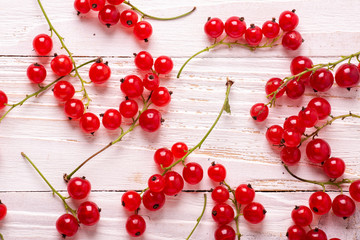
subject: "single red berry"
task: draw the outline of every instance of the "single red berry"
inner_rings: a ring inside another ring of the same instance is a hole
[[[283,47],[290,50],[294,50],[298,49],[301,45],[303,41],[302,37],[300,33],[296,31],[292,31],[285,33],[285,34],[282,39],[282,43]]]
[[[4,107],[7,105],[4,105],[8,103],[8,99],[6,94],[4,94],[6,93],[0,90],[0,109],[6,108]]]
[[[331,71],[327,69],[323,68],[321,68],[317,70],[311,75],[310,81],[310,85],[315,91],[324,92],[329,90],[332,86],[334,82],[334,77]]]
[[[306,107],[301,110],[298,115],[300,120],[304,123],[307,128],[310,128],[315,126],[315,125],[318,121],[318,114],[316,110],[310,107]]]
[[[283,133],[284,131],[282,127],[278,125],[273,125],[267,129],[266,133],[266,137],[269,143],[275,145],[276,145],[280,144],[282,139]]]
[[[6,217],[7,213],[7,208],[5,204],[0,201],[0,221],[4,219]]]
[[[292,99],[297,99],[301,97],[304,93],[305,91],[305,87],[303,83],[294,79],[292,80],[291,80],[287,83],[286,88],[285,86],[287,96]]]
[[[93,11],[100,11],[104,8],[105,4],[105,0],[89,0],[90,2],[90,6]]]
[[[330,157],[331,153],[331,149],[329,144],[325,141],[317,138],[318,139],[314,139],[307,144],[306,149],[306,154],[308,158],[311,162],[318,163],[324,162],[326,160]]]
[[[119,107],[119,110],[122,116],[126,118],[131,118],[135,116],[138,112],[138,106],[137,102],[131,99],[127,99],[129,100],[122,101]]]
[[[247,43],[251,46],[258,46],[262,39],[262,31],[260,27],[256,26],[253,24],[251,24],[249,28],[246,30],[245,35],[245,39]]]
[[[143,204],[145,207],[147,209],[151,211],[156,211],[161,209],[165,203],[165,194],[162,192],[154,192],[150,190],[146,190],[148,191],[145,191],[142,198],[143,202]]]
[[[186,144],[182,142],[178,142],[174,144],[173,145],[171,149],[171,153],[172,152],[175,158],[180,158],[184,157],[187,153],[188,152],[188,148]]]
[[[116,7],[112,5],[105,5],[98,14],[98,18],[101,23],[105,25],[109,28],[109,27],[118,23],[120,19],[120,13]]]
[[[174,159],[173,153],[168,149],[166,148],[159,148],[161,149],[157,149],[154,155],[154,160],[157,165],[161,167],[162,166],[163,168],[168,167],[171,165]]]
[[[231,226],[227,225],[222,225],[217,228],[214,234],[214,236],[215,240],[235,240],[236,236],[236,234],[234,230]]]
[[[88,13],[90,10],[90,4],[89,0],[75,0],[74,3],[74,7],[75,9],[78,13],[79,15],[80,13],[84,14]]]
[[[218,164],[212,163],[212,164],[208,169],[208,174],[209,178],[216,182],[221,182],[225,180],[226,176],[226,170],[224,166],[220,164]]]
[[[171,58],[167,56],[159,56],[155,61],[154,65],[155,71],[159,74],[167,74],[171,72],[173,68],[173,62]]]
[[[124,193],[121,199],[122,203],[122,205],[125,209],[129,211],[133,211],[137,210],[140,206],[141,202],[141,198],[140,194],[134,191],[128,191]]]
[[[296,147],[285,147],[281,150],[280,155],[280,157],[283,163],[284,163],[289,166],[295,165],[296,164],[300,161],[301,157],[301,151]]]
[[[240,204],[248,204],[250,203],[254,200],[255,196],[255,192],[253,188],[252,188],[250,184],[240,184],[236,189],[235,193],[235,197],[236,201]]]
[[[150,191],[155,192],[162,192],[165,186],[165,181],[163,176],[159,174],[153,174],[148,180],[148,186],[150,190]]]
[[[144,89],[142,81],[138,76],[134,75],[129,75],[122,79],[121,80],[121,86],[120,84],[121,90],[127,97],[132,98],[140,97],[143,92]]]
[[[72,70],[73,67],[71,59],[68,56],[64,55],[57,55],[56,57],[52,59],[51,64],[51,68],[54,73],[59,76],[65,76],[69,74]]]
[[[207,35],[212,38],[216,38],[220,36],[223,33],[224,29],[224,24],[221,19],[217,18],[209,18],[207,22],[206,22],[204,26],[204,30]]]
[[[317,98],[313,98],[308,104],[308,108],[312,108],[316,110],[318,114],[319,120],[322,120],[326,118],[330,115],[331,111],[331,106],[329,102],[325,99],[320,97],[315,97]]]
[[[67,101],[71,99],[74,95],[75,93],[75,89],[73,85],[70,82],[66,81],[60,81],[56,83],[53,89],[53,91],[54,97],[60,101]]]
[[[51,38],[49,35],[45,34],[38,34],[33,40],[33,47],[37,54],[41,56],[48,55],[51,51],[53,47],[53,43]]]
[[[306,231],[301,227],[297,225],[292,225],[292,226],[288,228],[286,235],[288,239],[289,240],[307,240],[305,239],[306,235]]]
[[[346,64],[342,64],[337,70],[335,76],[336,83],[341,87],[345,88],[349,88],[354,87],[358,85],[360,81],[360,74],[359,70],[355,64],[345,63]]]
[[[146,228],[146,223],[142,216],[136,215],[131,215],[127,220],[126,225],[126,229],[129,235],[133,237],[138,237],[142,235],[145,232]]]
[[[293,210],[291,214],[291,217],[295,224],[300,226],[303,227],[310,225],[312,223],[313,217],[312,211],[306,206],[302,206],[296,206]]]
[[[86,226],[92,226],[96,224],[100,219],[100,210],[98,206],[94,202],[86,201],[87,202],[83,202],[78,208],[77,211],[77,215],[80,223]]]
[[[232,38],[239,38],[243,36],[246,30],[246,24],[243,17],[231,16],[233,17],[228,18],[226,22],[225,23],[225,31],[228,36]]]
[[[216,222],[221,225],[227,224],[234,220],[234,212],[233,208],[229,205],[225,203],[219,203],[215,205],[212,210],[212,217],[214,220]]]
[[[316,228],[311,230],[306,234],[306,240],[327,240],[327,236],[325,232],[323,230]]]
[[[120,16],[120,21],[123,26],[127,28],[134,27],[136,23],[137,25],[138,19],[138,14],[134,11],[130,9],[127,9],[122,12]]]
[[[160,128],[162,120],[161,119],[161,115],[159,111],[155,109],[149,109],[147,110],[146,110],[140,115],[139,120],[139,124],[144,131],[150,132],[154,132],[158,130]]]
[[[340,177],[344,174],[345,170],[345,163],[342,159],[333,157],[324,161],[323,165],[323,169],[326,175],[330,178],[331,178],[335,179]]]
[[[305,71],[308,69],[312,68],[313,64],[312,60],[310,58],[303,56],[296,56],[292,61],[290,65],[290,68],[292,75],[296,75]],[[304,74],[300,77],[300,81],[301,81],[305,84],[309,82],[309,77],[310,77],[312,72],[311,71]]]
[[[81,200],[86,198],[89,194],[91,190],[91,185],[89,181],[83,177],[84,178],[77,177],[73,177],[75,178],[71,178],[67,184],[67,190],[70,197],[76,200]]]
[[[290,129],[290,128],[294,129],[300,133],[302,134],[304,133],[306,128],[304,123],[299,117],[294,115],[287,118],[286,119],[284,122],[283,128],[286,129]]]
[[[123,0],[107,0],[108,3],[114,5],[119,5],[125,1]]]
[[[279,89],[279,88],[282,84],[282,79],[278,78],[272,78],[268,80],[265,86],[265,91],[269,98],[273,97],[273,93]],[[284,93],[285,91],[285,87],[284,87],[280,89],[276,95],[276,98],[280,98]]]
[[[57,219],[56,224],[56,228],[59,233],[64,237],[71,237],[75,235],[77,233],[79,226],[77,219],[72,215],[70,214],[63,214]]]
[[[84,113],[84,105],[82,101],[77,99],[71,99],[67,101],[64,106],[65,115],[70,118],[73,119],[78,119],[82,117]]]
[[[319,215],[323,215],[329,212],[331,208],[332,202],[330,196],[326,193],[322,191],[317,191],[319,192],[315,192],[310,196],[309,201],[309,206],[312,211],[316,214]]]
[[[179,173],[172,171],[168,171],[164,176],[165,183],[165,187],[163,191],[166,195],[171,196],[173,196],[177,194],[183,189],[184,185],[184,181],[182,177]]]
[[[171,100],[171,93],[173,92],[169,92],[167,88],[163,87],[159,87],[154,90],[153,91],[151,96],[151,100],[154,105],[159,107],[163,107],[169,104]]]
[[[154,62],[152,55],[148,52],[146,51],[142,51],[137,54],[136,55],[134,60],[136,67],[144,71],[148,71],[151,70]]]
[[[100,126],[100,121],[98,117],[94,114],[89,112],[84,114],[83,115],[81,118],[79,123],[82,130],[86,133],[90,133],[92,134],[98,130]]]
[[[301,133],[300,133],[296,130],[292,128],[289,128],[284,130],[282,142],[285,146],[290,147],[296,147],[300,144],[301,140]]]
[[[203,178],[203,170],[201,166],[197,163],[193,162],[188,162],[185,167],[184,165],[182,176],[183,175],[184,180],[188,183],[194,185],[199,183]]]
[[[360,202],[360,180],[355,180],[357,181],[352,182],[349,188],[349,192],[352,198],[356,201]]]
[[[332,207],[333,211],[336,216],[344,218],[344,219],[349,217],[353,215],[355,213],[356,207],[356,206],[353,200],[349,197],[345,195],[341,194],[340,194],[333,199]]]
[[[102,119],[102,123],[105,128],[110,130],[114,130],[119,128],[121,124],[122,119],[121,115],[119,111],[115,109],[108,109],[103,115]]]
[[[135,35],[139,40],[144,40],[146,43],[148,40],[148,39],[152,34],[152,27],[150,23],[146,21],[141,21],[137,23],[136,24],[133,31]]]
[[[89,77],[92,82],[96,84],[100,84],[104,83],[110,78],[111,74],[111,70],[107,63],[104,63],[100,61],[97,62],[93,64],[92,65],[89,70]]]
[[[147,73],[144,78],[143,80],[143,84],[146,89],[150,91],[152,91],[159,87],[160,81],[158,75],[157,75],[153,73]]]
[[[278,36],[280,31],[280,27],[278,23],[277,23],[275,18],[273,18],[270,22],[270,20],[265,22],[262,27],[262,32],[264,36],[271,39],[276,37]]]
[[[332,238],[329,240],[340,240],[342,239],[336,238]]]
[[[266,212],[266,211],[262,204],[255,202],[251,202],[244,208],[243,213],[244,219],[253,224],[257,224],[261,222],[265,218]]]
[[[299,20],[298,16],[295,13],[295,9],[291,11],[286,11],[282,12],[279,18],[279,24],[282,30],[285,31],[285,32],[294,30],[298,24]]]
[[[27,76],[29,80],[33,83],[39,84],[40,83],[44,81],[46,77],[47,73],[45,68],[43,65],[36,63],[35,64],[31,64],[27,69]]]
[[[211,194],[212,199],[217,202],[220,203],[227,201],[229,198],[229,192],[227,188],[221,185],[214,188]]]
[[[255,121],[260,122],[264,121],[267,117],[269,112],[268,106],[263,103],[257,103],[253,105],[250,110],[250,114],[251,116]]]

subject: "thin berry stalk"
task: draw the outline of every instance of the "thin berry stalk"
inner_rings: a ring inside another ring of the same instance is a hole
[[[4,240],[4,238],[2,234],[0,232],[0,240]]]
[[[205,212],[206,207],[207,203],[207,196],[208,195],[204,194],[204,203],[203,208],[201,214],[197,219],[196,221],[198,222],[196,224],[186,239],[187,240],[189,240],[192,235],[195,231],[201,220]]]
[[[239,223],[239,218],[241,215],[241,204],[240,204],[236,201],[235,192],[224,180],[223,184],[227,187],[229,192],[233,195],[233,196],[234,197],[229,199],[233,202],[235,209],[236,213],[236,217],[235,215],[234,219],[236,227],[236,235],[238,240],[240,240],[242,235],[240,232]]]

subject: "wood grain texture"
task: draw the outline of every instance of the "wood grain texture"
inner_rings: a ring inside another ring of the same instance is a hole
[[[91,181],[93,190],[89,199],[98,203],[102,210],[102,219],[97,227],[82,229],[75,239],[129,239],[124,229],[124,224],[128,215],[121,207],[120,200],[124,191],[129,189],[142,190],[151,174],[158,171],[152,160],[154,152],[159,147],[170,147],[174,142],[183,141],[194,147],[215,119],[222,105],[227,77],[235,81],[230,97],[231,115],[225,114],[202,147],[189,157],[187,161],[196,161],[206,169],[212,161],[220,162],[228,168],[228,183],[234,187],[242,183],[251,183],[258,192],[256,201],[262,202],[268,211],[265,222],[255,227],[241,220],[242,239],[285,239],[286,228],[291,224],[290,214],[294,205],[306,204],[311,191],[321,189],[316,186],[298,182],[286,173],[280,163],[278,150],[268,145],[264,136],[267,127],[273,124],[281,124],[286,116],[296,114],[313,96],[323,96],[331,103],[334,115],[344,114],[349,111],[358,112],[360,108],[359,86],[349,92],[336,86],[326,93],[314,93],[308,88],[303,98],[292,102],[285,97],[279,100],[265,123],[257,124],[250,119],[248,111],[255,102],[265,102],[264,86],[269,77],[288,77],[290,60],[299,54],[311,57],[315,64],[337,60],[340,56],[359,51],[360,30],[359,1],[346,0],[304,1],[276,0],[264,1],[185,0],[179,1],[131,1],[145,11],[163,16],[178,14],[197,6],[196,12],[188,17],[174,21],[164,22],[150,20],[155,32],[147,44],[135,41],[132,33],[118,26],[108,29],[98,23],[96,14],[78,17],[73,10],[72,1],[61,2],[53,0],[44,2],[44,6],[58,31],[65,37],[66,44],[75,55],[79,64],[101,55],[110,65],[113,77],[104,85],[87,87],[92,100],[89,111],[99,114],[110,108],[117,108],[124,97],[120,90],[120,78],[130,74],[144,75],[134,68],[132,53],[147,49],[153,56],[168,55],[174,59],[174,72],[162,78],[162,83],[174,92],[171,104],[161,110],[165,121],[161,129],[152,135],[137,129],[128,135],[120,142],[97,157],[78,173],[86,176]],[[48,188],[32,168],[20,155],[21,150],[29,155],[57,189],[65,191],[66,187],[61,174],[70,172],[83,160],[118,136],[120,131],[111,132],[101,128],[93,137],[81,132],[76,121],[68,121],[63,112],[63,106],[53,98],[50,90],[37,98],[30,99],[23,106],[15,108],[0,124],[0,197],[10,210],[7,219],[0,224],[0,231],[7,239],[60,239],[54,227],[55,219],[63,213],[61,202],[51,196]],[[6,9],[0,10],[0,26],[2,30],[0,41],[0,89],[7,93],[10,103],[15,103],[39,88],[28,83],[26,68],[36,61],[42,62],[48,70],[47,84],[55,79],[49,68],[49,58],[36,58],[30,42],[36,34],[46,32],[48,27],[36,2],[15,0],[10,2],[0,1]],[[248,24],[253,22],[259,25],[274,16],[278,16],[284,9],[296,9],[301,21],[298,28],[306,41],[298,51],[287,52],[280,46],[270,49],[260,49],[254,52],[241,48],[220,48],[201,55],[189,63],[180,79],[176,79],[176,73],[189,56],[212,43],[203,32],[203,25],[208,16],[225,18],[235,15],[244,16]],[[159,212],[151,213],[143,209],[141,213],[147,220],[147,232],[141,239],[185,239],[201,212],[203,201],[202,193],[184,192],[177,197],[168,198],[166,206]],[[356,119],[335,122],[320,134],[332,146],[332,155],[343,158],[347,165],[345,177],[355,179],[360,177],[357,148],[360,134],[360,122]],[[358,213],[347,221],[334,217],[332,213],[314,220],[313,224],[325,229],[329,237],[338,237],[342,239],[360,239],[359,232],[360,217]],[[192,239],[212,239],[215,226],[210,214],[213,203],[208,192],[209,203],[204,218]],[[301,164],[293,168],[296,173],[305,178],[326,180],[320,168],[311,166],[304,155]],[[198,186],[185,185],[185,190],[209,190],[215,186],[206,176]],[[68,78],[78,91],[81,87],[77,80]],[[79,70],[86,79],[89,65]],[[57,40],[53,52],[62,53]],[[330,196],[335,197],[338,192],[332,192]],[[21,3],[21,14],[12,14],[19,11]],[[181,171],[181,165],[174,169]]]

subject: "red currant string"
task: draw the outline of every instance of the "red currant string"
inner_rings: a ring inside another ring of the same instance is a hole
[[[207,203],[207,196],[208,195],[204,194],[204,202],[202,211],[199,217],[197,218],[196,223],[196,224],[186,239],[187,240],[189,240],[192,235],[195,231],[201,220],[205,212]]]

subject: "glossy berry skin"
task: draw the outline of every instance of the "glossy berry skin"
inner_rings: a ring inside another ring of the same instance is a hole
[[[77,219],[72,215],[70,214],[63,214],[57,219],[56,224],[56,228],[59,233],[65,237],[71,237],[75,235],[77,233],[79,226]]]
[[[215,240],[235,240],[236,236],[236,234],[234,230],[231,226],[227,225],[222,225],[217,228],[214,234],[214,236]]]
[[[236,201],[240,204],[248,204],[252,202],[254,200],[255,196],[255,192],[253,188],[252,188],[250,184],[246,185],[247,184],[240,184],[236,189],[235,193],[235,197]]]
[[[38,84],[44,81],[46,77],[47,73],[45,68],[43,65],[35,63],[36,64],[31,64],[27,69],[27,76],[29,80],[33,83]]]
[[[246,206],[243,211],[243,215],[245,219],[246,220],[251,223],[253,224],[257,224],[261,222],[265,218],[266,212],[266,211],[262,204],[256,202],[252,202]]]
[[[161,115],[159,111],[155,109],[147,109],[149,110],[145,110],[140,116],[139,120],[139,124],[144,131],[150,132],[154,132],[158,130],[160,128],[161,124]]]
[[[227,201],[229,198],[229,192],[227,188],[221,185],[214,188],[211,194],[212,199],[216,202],[221,203]]]
[[[90,5],[89,0],[75,0],[74,2],[74,6],[75,10],[79,13],[85,14],[89,12],[90,10]]]
[[[331,154],[331,150],[330,146],[327,142],[322,139],[316,138],[318,139],[314,139],[309,142],[308,143],[306,147],[306,154],[309,160],[314,163],[319,163],[323,162],[329,158]]]
[[[349,192],[351,196],[355,201],[360,202],[360,180],[357,180],[352,183],[351,184],[349,188]]]
[[[243,17],[240,18],[236,16],[234,16],[229,18],[228,18],[226,22],[225,21],[225,26],[224,28],[227,35],[232,38],[239,38],[243,36],[246,30],[246,24]]]
[[[121,90],[127,97],[132,98],[140,97],[143,92],[144,89],[142,81],[138,76],[134,75],[129,75],[122,79],[121,82],[121,86],[120,84]]]
[[[331,71],[328,70],[324,68],[322,68],[317,70],[312,74],[310,80],[310,85],[315,91],[324,92],[328,91],[332,86],[334,82],[334,77]]]
[[[313,63],[311,59],[307,57],[303,56],[296,56],[292,61],[290,65],[290,68],[292,75],[296,75],[308,69],[312,68]],[[300,81],[304,82],[302,83],[307,83],[309,80],[310,75],[311,77],[311,72],[307,72],[300,77]]]
[[[234,212],[233,208],[229,205],[225,203],[219,203],[215,205],[212,210],[212,217],[214,220],[216,222],[221,225],[227,224],[231,222],[234,218]]]
[[[78,207],[77,211],[77,215],[80,223],[87,226],[92,226],[96,224],[100,219],[100,211],[99,207],[93,202],[87,201],[85,202],[84,202]]]
[[[183,169],[183,173],[182,173],[184,180],[188,183],[192,185],[198,184],[203,178],[203,170],[201,166],[197,163],[193,162],[190,162],[186,164],[186,165]]]
[[[323,230],[316,228],[311,230],[306,234],[306,240],[327,240],[327,236],[325,232]]]
[[[108,109],[104,114],[102,118],[102,123],[105,128],[110,130],[114,130],[119,128],[121,124],[122,119],[121,115],[119,111],[115,109]]]
[[[177,194],[183,189],[184,185],[184,181],[182,177],[179,173],[172,171],[168,171],[164,176],[165,183],[165,187],[163,191],[164,193],[165,194],[169,196],[173,196]]]
[[[6,217],[7,213],[7,208],[5,204],[3,204],[0,200],[0,221],[4,219]]]
[[[165,198],[165,194],[162,192],[152,192],[151,190],[147,190],[143,195],[142,200],[143,200],[143,204],[145,207],[147,209],[151,211],[155,211],[159,210],[164,206],[166,197]]]
[[[64,76],[68,75],[72,71],[72,67],[73,67],[71,59],[68,56],[64,55],[57,55],[56,57],[52,59],[51,64],[51,68],[54,73],[59,76]]]
[[[301,157],[301,151],[296,147],[285,147],[281,150],[280,155],[280,157],[283,163],[284,163],[289,166],[295,165],[296,164],[300,161]]]
[[[2,109],[6,107],[5,103],[6,104],[8,103],[8,99],[6,94],[4,94],[6,93],[0,90],[0,109]]]
[[[289,128],[291,129],[285,129],[283,134],[283,138],[282,141],[285,146],[290,147],[296,147],[300,144],[301,140],[301,134],[297,131],[295,129]]]
[[[265,91],[267,96],[268,94],[270,98],[274,96],[273,95],[272,93],[276,91],[282,84],[282,79],[278,78],[272,78],[268,80],[265,86]],[[276,93],[276,98],[280,98],[285,92],[285,88],[281,88],[277,94]]]
[[[140,206],[141,202],[141,198],[140,194],[134,191],[128,191],[124,193],[121,199],[122,205],[125,209],[129,211],[133,211],[137,210]]]
[[[320,97],[315,97],[317,98],[313,98],[308,104],[308,108],[312,108],[315,109],[318,114],[319,121],[320,120],[326,119],[330,114],[331,112],[331,106],[329,102],[325,99]]]
[[[114,5],[119,5],[125,1],[123,0],[107,0],[108,3]]]
[[[126,229],[129,235],[133,237],[138,237],[142,235],[145,232],[146,228],[146,223],[142,216],[136,215],[131,215],[127,220],[126,225]]]
[[[138,106],[137,102],[131,99],[121,102],[119,109],[119,110],[122,116],[126,118],[131,118],[135,116],[138,112]]]
[[[285,129],[289,129],[292,128],[302,134],[304,133],[306,128],[304,123],[299,117],[294,115],[287,118],[284,122],[283,128]]]
[[[33,40],[33,47],[37,54],[41,56],[43,56],[48,55],[51,51],[53,47],[53,43],[51,38],[49,35],[45,34],[38,34]]]
[[[249,28],[246,30],[245,35],[245,39],[247,43],[251,46],[258,46],[262,39],[262,31],[260,27],[256,26],[253,24],[251,24]]]
[[[143,40],[146,42],[147,42],[149,37],[152,35],[152,31],[153,31],[152,27],[150,23],[146,21],[141,21],[137,23],[136,24],[133,30],[134,34],[139,40]]]
[[[104,7],[106,2],[104,1],[106,0],[89,0],[90,2],[90,6],[93,11],[101,11]]]
[[[251,116],[255,121],[260,122],[264,121],[267,117],[269,112],[268,106],[263,103],[257,103],[253,105],[250,110],[250,114]]]
[[[220,164],[217,164],[213,163],[208,169],[208,175],[210,179],[216,182],[221,182],[225,180],[226,176],[226,170],[224,166]]]
[[[143,84],[146,89],[150,91],[152,91],[159,87],[160,82],[159,78],[156,74],[152,73],[147,73],[149,74],[146,74],[143,80]]]
[[[204,26],[204,30],[207,35],[212,38],[216,38],[220,36],[223,33],[224,29],[224,24],[221,19],[217,18],[212,18],[208,20]]]
[[[187,153],[188,151],[188,147],[185,143],[181,142],[178,142],[174,144],[173,145],[171,149],[171,153],[172,152],[175,158],[180,158],[184,157]]]
[[[270,39],[274,38],[278,36],[280,31],[280,27],[278,23],[274,20],[276,19],[274,17],[270,22],[270,20],[265,22],[262,27],[262,32],[264,36]]]
[[[313,217],[312,211],[306,206],[296,206],[293,210],[291,214],[291,217],[295,224],[299,226],[304,227],[309,225],[312,223]]]
[[[96,84],[100,84],[104,83],[110,78],[111,74],[111,70],[109,66],[108,65],[101,62],[97,62],[93,64],[92,65],[89,70],[89,77],[92,82]]]
[[[155,192],[162,192],[165,186],[165,181],[163,176],[159,174],[153,174],[148,180],[148,186],[150,191]]]
[[[302,37],[300,33],[296,31],[292,31],[285,33],[285,34],[282,39],[282,43],[283,47],[290,50],[294,50],[298,49],[301,45],[303,41]]]
[[[129,9],[122,11],[120,15],[120,22],[124,27],[129,28],[134,27],[136,23],[137,25],[138,19],[138,15],[135,11]]]
[[[70,118],[73,119],[78,119],[82,117],[84,113],[84,105],[82,101],[77,99],[71,99],[67,101],[64,106],[65,115]]]
[[[323,169],[326,175],[330,178],[331,178],[335,179],[340,177],[344,174],[345,170],[345,163],[342,159],[333,157],[324,161],[323,165]]]
[[[80,128],[86,133],[90,133],[92,134],[98,130],[100,126],[100,121],[98,117],[95,114],[88,112],[81,117],[79,124],[80,124]]]
[[[353,200],[349,197],[345,195],[341,194],[342,195],[339,195],[333,199],[332,208],[335,215],[339,217],[347,218],[351,216],[355,213],[356,207],[356,206]]]
[[[71,83],[67,81],[60,81],[56,83],[53,89],[53,93],[55,98],[60,101],[67,101],[71,99],[74,95],[75,93],[75,89]]]
[[[174,159],[173,153],[168,149],[166,148],[159,148],[161,149],[157,149],[154,155],[154,160],[157,165],[161,167],[162,166],[163,168],[168,167],[171,165]]]
[[[167,56],[159,56],[155,61],[154,65],[155,71],[159,74],[167,74],[171,72],[173,68],[173,62],[171,58]]]
[[[67,184],[67,191],[69,195],[72,199],[79,200],[85,199],[89,194],[91,190],[91,185],[89,181],[87,179],[78,177],[73,177],[75,178],[71,178]]]
[[[335,76],[336,83],[341,87],[344,88],[349,88],[354,87],[358,85],[360,81],[360,74],[359,70],[355,64],[344,63],[346,64],[342,64],[337,70]]]
[[[151,100],[154,105],[159,107],[163,107],[169,104],[171,100],[171,92],[169,92],[167,88],[163,87],[159,87],[154,90],[153,91],[151,96]]]
[[[310,128],[315,126],[315,125],[318,121],[318,115],[316,110],[312,108],[306,107],[301,110],[298,115],[300,120],[304,123],[305,127]]]
[[[137,54],[136,55],[134,60],[136,67],[140,69],[140,70],[147,71],[151,70],[154,62],[152,55],[148,52],[146,51],[142,51]]]
[[[291,11],[286,11],[282,12],[279,18],[279,24],[282,30],[285,31],[285,32],[294,30],[298,24],[299,20],[298,16],[295,14],[295,10]]]
[[[281,140],[282,140],[283,132],[284,131],[282,127],[278,125],[273,125],[267,129],[266,133],[266,137],[267,141],[271,144],[276,145],[280,144]]]
[[[293,225],[288,228],[286,235],[288,239],[289,240],[306,240],[305,235],[306,237],[306,231],[301,227],[297,225]]]
[[[305,86],[302,82],[295,80],[297,79],[292,79],[294,80],[291,80],[287,83],[286,88],[285,86],[287,96],[292,99],[297,99],[301,97],[304,94],[305,90]]]
[[[116,7],[112,5],[105,5],[101,10],[100,12],[99,10],[98,18],[101,23],[105,25],[109,28],[109,27],[118,23],[120,19],[120,13]]]
[[[323,215],[329,212],[331,208],[332,202],[330,196],[326,193],[322,191],[319,191],[312,194],[309,199],[309,206],[312,211],[316,214],[319,215]]]

